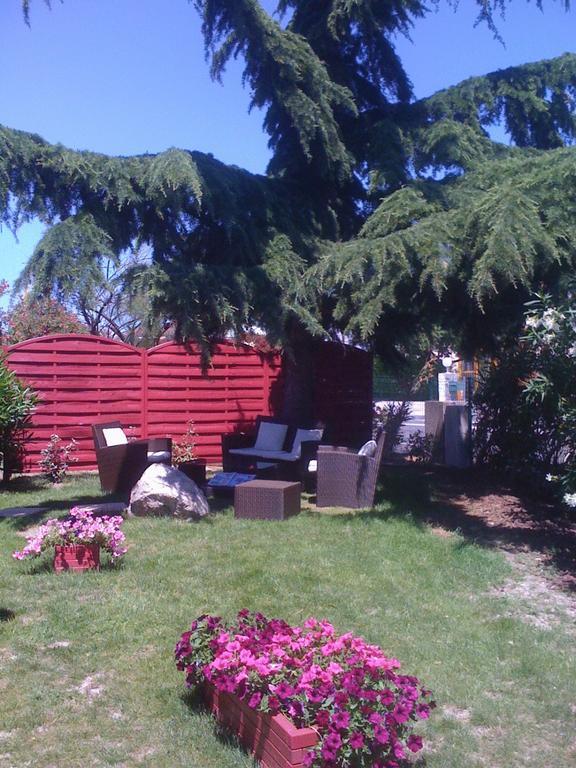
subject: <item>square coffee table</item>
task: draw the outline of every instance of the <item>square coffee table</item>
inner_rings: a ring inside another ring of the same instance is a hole
[[[297,482],[290,482],[271,480],[253,480],[236,486],[234,493],[234,502],[235,518],[242,519],[282,520],[300,512],[300,504],[301,484]]]

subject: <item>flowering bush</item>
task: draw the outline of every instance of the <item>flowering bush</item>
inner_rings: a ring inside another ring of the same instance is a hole
[[[554,468],[562,489],[562,500],[568,506],[576,509],[576,309],[573,296],[569,292],[567,301],[559,307],[554,306],[550,296],[544,294],[530,304],[526,319],[526,341],[535,354],[535,367],[525,385],[525,393],[529,402],[535,405],[543,404],[558,415],[558,437],[561,447],[559,466]]]
[[[73,439],[67,444],[63,445],[61,438],[57,435],[53,433],[47,446],[41,450],[41,458],[38,462],[48,480],[53,483],[60,483],[64,478],[68,469],[69,463],[78,460],[72,453],[77,447],[77,442]]]
[[[55,333],[88,333],[89,329],[74,313],[69,311],[59,302],[51,297],[37,298],[26,294],[5,316],[5,343],[14,344],[32,338]]]
[[[120,528],[124,519],[120,516],[103,516],[95,517],[91,511],[75,507],[71,509],[69,519],[50,519],[33,533],[27,537],[27,544],[24,549],[13,553],[15,559],[22,560],[26,558],[39,556],[42,552],[57,545],[76,544],[97,544],[110,553],[113,560],[117,560],[125,554],[127,550],[124,546],[125,537]]]
[[[310,618],[301,626],[292,627],[282,620],[268,620],[262,614],[239,611],[236,623],[227,626],[219,617],[204,615],[193,622],[190,631],[184,632],[175,649],[177,668],[186,672],[186,682],[189,687],[209,681],[217,690],[235,694],[254,709],[276,714],[280,712],[289,717],[297,727],[314,727],[320,735],[319,744],[306,755],[304,763],[308,768],[396,768],[409,751],[416,752],[422,748],[422,738],[410,732],[414,721],[428,718],[433,705],[430,692],[421,686],[416,677],[398,674],[400,663],[395,659],[387,658],[380,649],[351,634],[338,635],[328,622]]]
[[[195,429],[193,420],[189,420],[185,434],[178,440],[173,441],[172,448],[172,461],[176,467],[183,463],[193,461],[196,457],[196,441],[198,435]]]

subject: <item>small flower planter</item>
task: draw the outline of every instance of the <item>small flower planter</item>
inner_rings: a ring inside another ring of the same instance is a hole
[[[301,768],[304,764],[304,758],[307,752],[318,743],[318,733],[313,728],[297,728],[284,714],[272,715],[252,709],[235,695],[219,692],[211,685],[207,683],[202,686],[203,700],[219,722],[237,735],[240,742],[260,761],[262,768]]]
[[[99,569],[100,565],[100,546],[97,544],[80,544],[76,545],[56,545],[53,564],[55,572],[95,570]]]

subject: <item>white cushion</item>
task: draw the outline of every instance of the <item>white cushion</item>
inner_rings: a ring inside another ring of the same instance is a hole
[[[107,446],[111,446],[125,444],[128,442],[126,435],[121,427],[110,427],[108,428],[103,428],[102,433]]]
[[[254,448],[259,451],[280,451],[282,450],[288,427],[287,425],[268,422],[261,422],[259,428]]]
[[[300,458],[301,452],[301,443],[305,441],[317,441],[321,440],[323,433],[323,429],[297,429],[291,451],[291,454],[296,458]]]
[[[358,455],[362,455],[372,457],[376,454],[377,448],[377,444],[374,440],[370,440],[365,443],[358,451]]]
[[[170,460],[170,452],[166,451],[154,451],[147,453],[147,461],[150,463],[156,463]]]

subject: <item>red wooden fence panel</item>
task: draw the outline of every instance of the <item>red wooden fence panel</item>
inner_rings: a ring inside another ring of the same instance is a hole
[[[38,471],[40,452],[54,433],[66,440],[73,438],[78,442],[77,461],[71,469],[92,469],[96,467],[91,430],[92,423],[118,419],[130,437],[165,436],[180,437],[186,430],[188,420],[192,419],[199,434],[198,454],[214,463],[221,459],[220,434],[252,421],[258,413],[271,413],[271,394],[280,383],[281,359],[278,354],[262,355],[249,346],[223,342],[215,346],[210,364],[204,372],[199,353],[192,348],[171,342],[146,350],[100,337],[85,335],[53,335],[25,341],[6,349],[8,365],[22,380],[31,385],[38,395],[39,404],[32,418],[30,437],[26,443],[26,471]]]
[[[214,346],[209,366],[204,370],[200,354],[192,347],[170,342],[145,350],[105,338],[86,335],[53,335],[25,341],[5,349],[9,367],[37,392],[39,404],[32,418],[30,437],[26,444],[26,471],[37,472],[40,453],[53,433],[65,440],[75,439],[78,443],[77,460],[72,469],[94,469],[96,465],[91,430],[92,423],[118,419],[130,437],[171,436],[176,439],[186,431],[188,421],[193,420],[198,436],[198,455],[214,463],[221,461],[220,438],[222,433],[250,426],[258,415],[278,412],[282,395],[282,356],[276,353],[261,354],[248,345],[222,342]],[[317,418],[332,426],[331,435],[348,444],[359,442],[369,429],[372,396],[371,354],[339,344],[319,344],[315,359],[315,397]]]
[[[91,430],[91,423],[108,420],[119,420],[129,428],[129,435],[140,436],[142,419],[141,413],[142,383],[140,375],[142,350],[108,339],[86,335],[51,335],[22,342],[7,349],[7,361],[11,369],[35,390],[40,401],[33,416],[30,439],[26,443],[26,471],[40,471],[37,465],[41,449],[46,446],[52,434],[57,434],[64,440],[74,439],[78,442],[77,461],[73,467],[80,469],[96,467]]]
[[[147,435],[152,436],[171,435],[178,438],[185,430],[188,420],[192,419],[198,436],[197,442],[199,455],[214,463],[221,460],[220,435],[252,423],[258,414],[270,414],[273,410],[272,396],[281,374],[281,360],[279,355],[261,355],[249,346],[222,342],[214,347],[208,368],[203,370],[200,354],[185,345],[169,342],[147,351]]]

